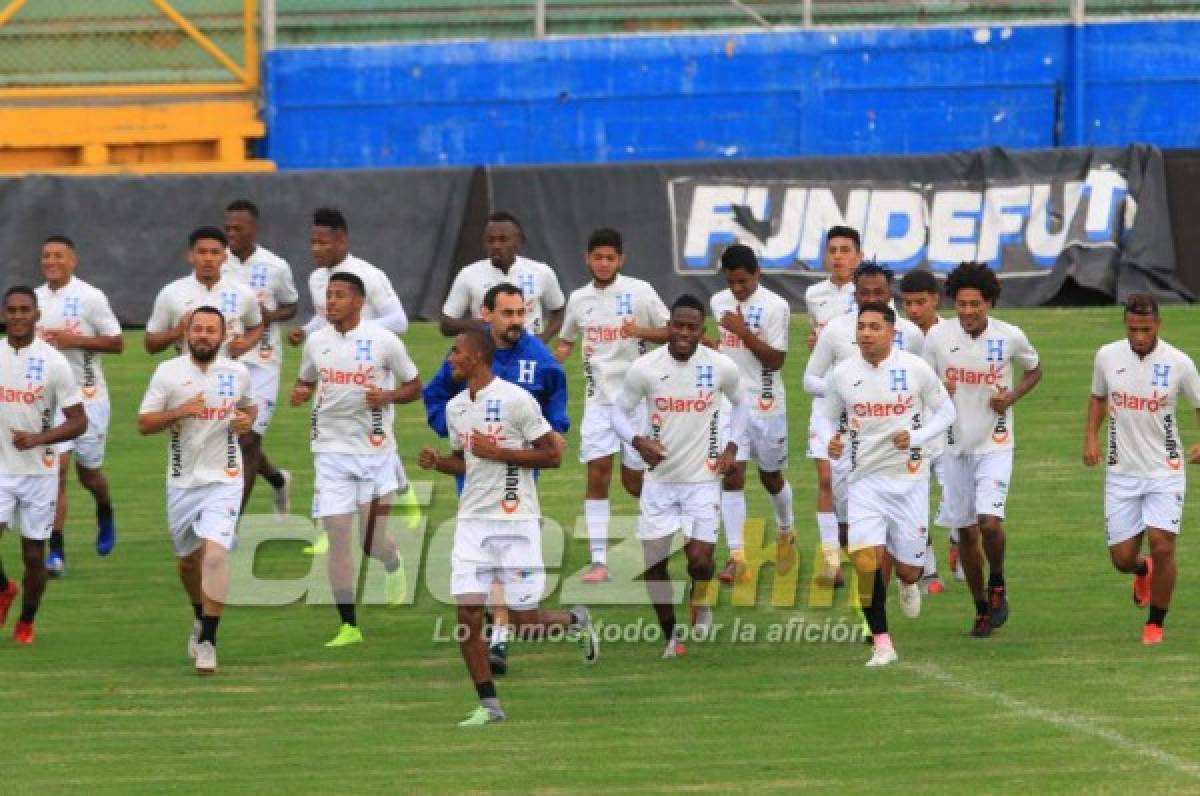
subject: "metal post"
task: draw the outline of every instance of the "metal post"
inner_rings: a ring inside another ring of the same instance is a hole
[[[262,32],[263,50],[264,52],[272,50],[276,48],[276,28],[277,6],[276,0],[261,0],[262,4]]]
[[[1085,68],[1086,28],[1086,0],[1071,0],[1073,60],[1071,82],[1071,134],[1069,138],[1072,145],[1078,147],[1085,146],[1087,141],[1086,122],[1086,72]]]
[[[535,36],[538,38],[544,38],[546,35],[546,0],[535,0]]]
[[[1086,0],[1070,0],[1070,7],[1071,21],[1075,24],[1084,24],[1086,17]]]
[[[804,28],[811,28],[813,25],[813,0],[804,0],[802,7],[802,23]]]

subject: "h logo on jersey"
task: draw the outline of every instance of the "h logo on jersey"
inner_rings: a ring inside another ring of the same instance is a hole
[[[238,308],[238,295],[236,292],[222,291],[220,295],[220,309],[223,314],[228,316],[237,314]]]
[[[217,393],[219,398],[234,398],[235,378],[234,373],[221,372],[216,374],[217,382]]]
[[[500,423],[501,419],[500,415],[501,411],[501,400],[497,399],[487,399],[485,402],[485,423]]]
[[[64,299],[62,309],[64,317],[69,318],[78,318],[80,315],[80,297],[69,297]]]
[[[366,362],[371,362],[373,357],[372,350],[373,340],[369,339],[356,339],[355,361]]]
[[[1004,359],[1004,339],[997,339],[989,338],[987,341],[987,355],[986,360],[989,362],[1002,362]]]
[[[891,380],[891,391],[896,392],[908,391],[907,378],[907,369],[894,370],[894,369],[889,371]]]
[[[534,274],[524,273],[517,276],[517,286],[521,291],[523,295],[526,299],[533,298],[535,291],[535,281]]]
[[[521,384],[533,384],[535,377],[537,363],[536,360],[519,360],[518,365],[518,376],[517,381]]]
[[[31,357],[27,361],[25,375],[25,379],[29,381],[42,381],[44,376],[45,362],[43,358]]]
[[[265,265],[257,265],[252,267],[250,278],[250,287],[258,289],[262,289],[267,287],[268,279],[268,271]]]
[[[755,329],[761,328],[762,323],[763,307],[755,305],[748,308],[745,314],[745,320],[748,325]]]
[[[696,365],[696,387],[702,389],[714,389],[713,365]]]
[[[622,293],[615,296],[616,304],[616,315],[621,316],[629,316],[633,314],[632,297],[632,293]]]
[[[901,330],[897,329],[894,336],[893,343],[894,347],[900,349],[904,349],[904,335]]]
[[[1166,364],[1162,364],[1154,363],[1151,384],[1154,387],[1161,387],[1165,388],[1169,387],[1169,377],[1171,366]]]

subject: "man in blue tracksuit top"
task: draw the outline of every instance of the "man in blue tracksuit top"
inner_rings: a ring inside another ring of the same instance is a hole
[[[570,421],[567,415],[567,389],[565,371],[544,343],[525,330],[525,299],[519,288],[507,283],[500,283],[489,289],[484,298],[484,316],[489,325],[496,347],[492,367],[494,375],[527,390],[537,401],[550,426],[561,435],[569,431]],[[448,401],[466,388],[466,384],[452,379],[450,365],[447,360],[422,391],[428,424],[439,436],[446,437],[448,433],[445,412]],[[494,674],[504,674],[507,669],[507,611],[497,603],[489,656]],[[455,476],[460,493],[462,489],[462,476]]]

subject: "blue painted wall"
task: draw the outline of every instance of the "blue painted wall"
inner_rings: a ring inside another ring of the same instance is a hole
[[[329,168],[475,164],[598,163],[623,161],[933,153],[996,145],[1011,148],[1149,143],[1165,147],[1200,147],[1200,20],[1092,23],[1079,32],[1067,25],[898,28],[464,42],[293,49],[270,52],[266,60],[268,154],[282,168]]]

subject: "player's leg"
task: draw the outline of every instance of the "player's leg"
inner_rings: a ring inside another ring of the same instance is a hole
[[[773,466],[776,462],[765,463],[760,457],[758,464],[759,479],[767,494],[771,504],[776,524],[776,556],[775,565],[777,574],[786,574],[794,566],[796,559],[793,500],[791,486],[784,477],[782,466]],[[786,454],[786,437],[784,437],[784,451]]]
[[[357,558],[352,538],[355,514],[345,513],[323,517],[323,525],[329,539],[329,553],[327,563],[327,573],[341,625],[338,634],[325,646],[330,647],[340,647],[362,641],[362,634],[358,627],[356,611],[356,594]]]
[[[273,491],[273,505],[276,516],[282,518],[288,516],[291,512],[291,497],[290,493],[291,477],[290,472],[279,468],[271,463],[265,450],[260,447],[258,474],[264,478],[271,486]]]
[[[705,638],[711,630],[713,619],[712,605],[715,601],[717,582],[713,579],[715,572],[715,552],[721,520],[718,508],[721,492],[716,482],[676,485],[677,508],[687,538],[684,547],[690,581],[688,593],[690,621],[694,637]]]
[[[360,506],[360,519],[359,523],[361,547],[364,553],[382,564],[386,573],[386,598],[389,605],[394,606],[401,605],[405,599],[407,588],[406,577],[397,543],[388,529],[390,511],[394,490],[390,490],[375,497],[368,503]],[[385,483],[380,489],[388,489],[393,484]]]
[[[976,457],[970,454],[944,453],[943,458],[943,485],[944,521],[956,531],[958,559],[975,608],[975,617],[971,632],[975,637],[986,637],[991,633],[990,610],[984,578],[984,555],[978,523],[976,493],[975,467]]]
[[[744,528],[747,512],[745,494],[745,477],[747,466],[747,461],[738,461],[724,476],[721,482],[720,503],[721,520],[724,526],[729,555],[726,565],[720,572],[719,578],[722,583],[732,583],[743,578],[747,570],[744,558]]]
[[[194,541],[194,549],[182,555],[177,552],[176,565],[179,578],[193,611],[193,622],[187,645],[188,656],[194,660],[197,652],[197,647],[203,627],[202,622],[204,611],[203,584],[203,549],[196,537],[191,537]]]
[[[76,472],[81,484],[90,492],[94,499],[97,522],[96,550],[99,555],[104,556],[111,552],[116,542],[116,527],[109,483],[103,470],[100,466],[93,467],[85,466],[81,458],[76,459]]]
[[[1006,622],[1009,612],[1005,576],[1006,531],[1004,521],[1007,496],[1012,467],[1012,451],[995,451],[976,457],[975,486],[976,508],[984,553],[988,563],[988,580],[987,585],[991,624],[994,628],[1002,626]]]
[[[888,496],[887,527],[887,554],[894,567],[898,587],[899,605],[904,616],[911,619],[918,618],[921,610],[921,591],[919,585],[924,576],[924,561],[928,546],[929,482],[926,477],[894,485]]]
[[[47,573],[55,578],[65,575],[65,555],[64,532],[67,515],[67,494],[69,469],[71,457],[70,447],[59,451],[59,465],[56,486],[56,501],[51,534],[48,543],[49,551],[46,562]]]
[[[241,449],[243,461],[243,481],[244,485],[241,509],[244,513],[245,507],[249,500],[258,476],[261,465],[262,447],[262,439],[259,434],[252,430],[238,437],[238,442]]]
[[[47,542],[43,539],[32,539],[22,537],[21,548],[24,567],[22,605],[20,615],[13,634],[14,641],[21,644],[32,644],[34,637],[33,626],[45,589],[48,578],[45,560]]]
[[[887,523],[884,506],[871,479],[863,479],[848,485],[848,522],[847,545],[849,557],[855,570],[859,602],[871,636],[873,652],[867,666],[883,666],[894,662],[897,658],[889,632],[886,612],[887,580],[885,544],[887,537]]]
[[[1143,635],[1143,642],[1149,644],[1161,642],[1163,628],[1175,586],[1177,576],[1176,553],[1176,534],[1166,529],[1151,527],[1147,529],[1152,564],[1151,583],[1151,594],[1149,602],[1149,613]]]
[[[672,540],[672,536],[642,540],[644,568],[643,577],[649,598],[666,644],[664,657],[673,657],[686,651],[683,644],[676,639],[676,617],[673,590],[670,581],[668,565]]]
[[[928,534],[921,583],[921,590],[927,594],[936,594],[945,592],[945,586],[938,572],[937,556],[932,533]],[[938,455],[932,462],[930,468],[932,477],[939,486],[939,495],[944,494],[942,470],[942,456]],[[935,519],[935,524],[940,524],[943,517],[943,499],[939,496],[939,503]]]
[[[21,533],[21,549],[24,568],[22,587],[22,608],[18,622],[14,626],[13,640],[22,644],[31,644],[34,639],[34,621],[44,593],[48,576],[45,562],[47,542],[51,534],[53,519],[55,515],[58,480],[56,476],[32,476],[19,479],[15,498],[16,514],[20,519]]]
[[[586,477],[587,481],[584,506],[585,524],[587,529],[590,559],[590,567],[581,580],[585,583],[601,583],[610,580],[607,565],[607,547],[611,512],[609,497],[613,466],[614,454],[607,454],[586,461]]]
[[[188,658],[195,659],[202,627],[203,599],[202,546],[194,531],[194,524],[202,507],[201,502],[195,498],[197,490],[192,489],[168,487],[166,500],[167,524],[175,557],[178,577],[192,609],[193,619],[187,643]]]
[[[457,597],[457,611],[459,647],[469,676],[481,705],[458,726],[476,726],[506,719],[499,702],[488,659],[488,654],[483,628],[484,604],[488,595],[484,592],[480,594],[464,594]]]
[[[217,631],[229,588],[229,572],[228,553],[233,545],[243,497],[244,483],[210,485],[197,491],[204,501],[194,526],[194,532],[200,540],[200,575],[202,586],[201,632],[197,640],[196,669],[200,674],[212,674],[217,668]]]
[[[19,589],[15,581],[8,578],[2,559],[0,562],[0,628],[4,627],[10,607],[19,593]],[[0,539],[2,539],[5,531],[7,530],[11,509],[6,510],[0,505],[0,512],[4,512],[0,521]],[[0,488],[0,503],[4,502],[5,496]]]
[[[840,553],[842,545],[839,530],[839,519],[835,511],[832,464],[828,458],[813,458],[816,475],[817,507],[816,517],[822,564],[816,575],[827,583],[833,581],[840,571]]]

